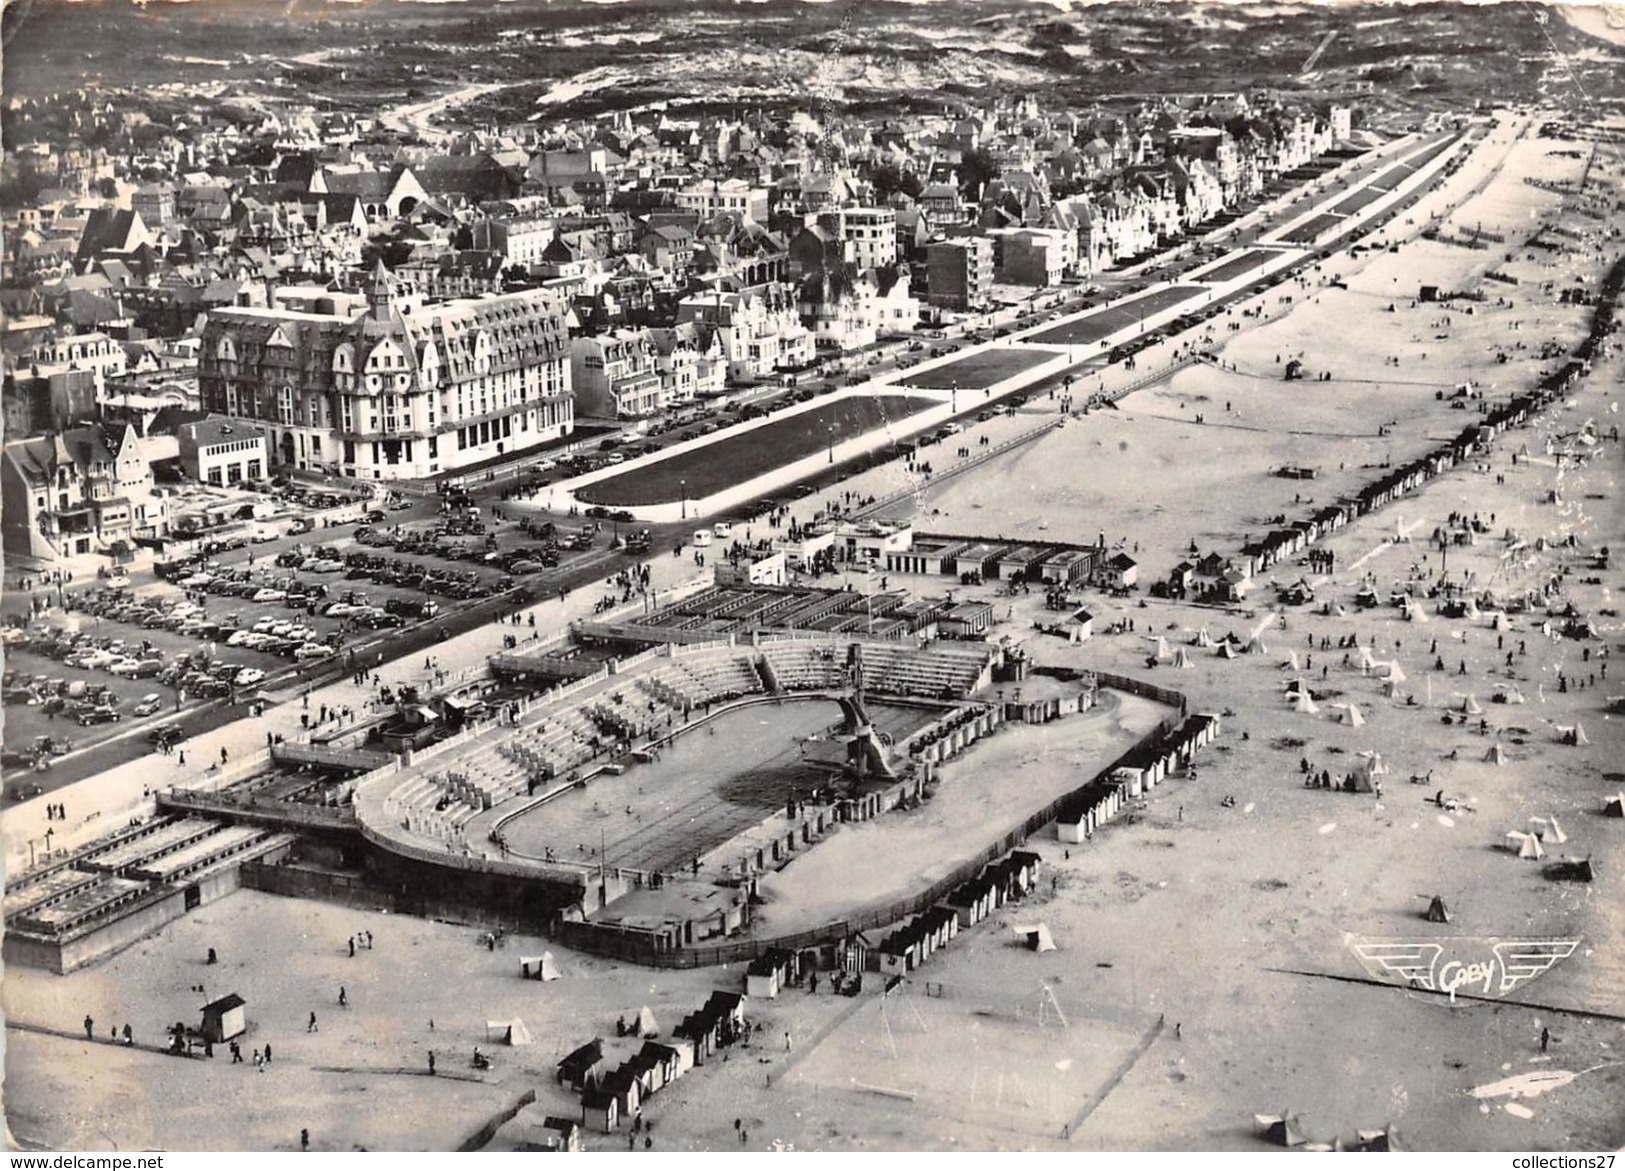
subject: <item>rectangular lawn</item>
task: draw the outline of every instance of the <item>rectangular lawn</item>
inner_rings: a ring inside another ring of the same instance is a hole
[[[943,390],[960,389],[985,389],[1036,366],[1054,360],[1055,354],[1008,347],[1003,349],[991,348],[899,380],[897,385]]]
[[[1066,345],[1092,344],[1120,330],[1137,324],[1147,317],[1207,294],[1210,290],[1201,286],[1183,285],[1157,290],[1102,309],[1073,322],[1067,323],[1026,339],[1034,343]]]
[[[932,400],[904,395],[875,395],[839,399],[751,429],[722,435],[714,441],[585,486],[576,493],[583,501],[614,507],[644,505],[707,497],[825,449],[832,441],[836,444],[887,426],[936,405]]]

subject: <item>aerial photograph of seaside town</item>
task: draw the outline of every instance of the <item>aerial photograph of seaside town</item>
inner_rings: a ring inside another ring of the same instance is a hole
[[[1068,0],[9,0],[0,113],[3,613],[4,1117],[11,1151],[1181,1152],[1618,1150],[1625,1136],[1625,667],[1612,546],[1625,548],[1620,401],[1625,389],[1625,8],[1547,3],[1073,3]]]

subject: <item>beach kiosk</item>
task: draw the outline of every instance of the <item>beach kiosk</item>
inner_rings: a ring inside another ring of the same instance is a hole
[[[203,1006],[201,1032],[208,1041],[215,1044],[220,1044],[246,1033],[246,1002],[238,994],[232,993]]]

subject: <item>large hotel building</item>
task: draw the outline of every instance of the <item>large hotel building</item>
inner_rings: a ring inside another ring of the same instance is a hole
[[[231,308],[210,312],[200,356],[200,396],[204,409],[260,425],[269,433],[272,466],[322,471],[367,480],[421,478],[469,467],[567,436],[574,426],[566,305],[554,292],[535,290],[426,304],[396,289],[393,277],[379,265],[367,283],[365,311],[346,316],[341,297],[316,301],[315,310]]]

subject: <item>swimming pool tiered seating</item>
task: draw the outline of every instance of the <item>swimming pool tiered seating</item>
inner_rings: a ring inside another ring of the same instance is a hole
[[[865,689],[877,692],[936,699],[945,697],[962,698],[974,690],[988,661],[986,651],[944,649],[925,651],[866,643],[864,647]]]
[[[848,655],[847,648],[823,643],[790,641],[764,644],[761,648],[761,654],[782,689],[787,691],[841,689],[849,684],[846,667]]]
[[[722,651],[703,652],[679,657],[662,673],[674,690],[686,697],[690,707],[737,698],[745,695],[763,693],[765,686],[750,656],[730,649]]]

